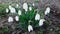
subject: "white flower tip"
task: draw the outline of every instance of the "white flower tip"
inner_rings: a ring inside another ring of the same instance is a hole
[[[11,13],[16,13],[15,7],[14,9],[13,6],[10,10]]]
[[[9,17],[8,20],[8,22],[13,22],[13,18],[11,17]]]
[[[37,14],[36,13],[35,20],[40,20],[40,16],[41,15]]]
[[[46,20],[44,19],[40,19],[44,22]]]
[[[9,5],[9,9],[13,8],[11,7],[13,6]]]
[[[40,19],[39,24],[39,26],[42,26],[44,21],[46,20],[44,19]]]
[[[18,15],[21,15],[22,13],[20,9],[18,12]]]
[[[48,15],[46,14],[50,13],[50,7],[47,7],[45,11],[45,15]]]
[[[30,12],[32,9],[32,7],[29,7]]]
[[[34,2],[32,5],[35,6]]]
[[[25,9],[26,13],[28,10],[29,9]]]
[[[19,16],[16,16],[15,19],[17,21],[19,21]]]
[[[30,25],[29,24],[28,29],[29,33],[31,31],[33,31],[33,27]]]
[[[17,9],[19,5],[17,3],[16,5]]]
[[[28,4],[26,3],[23,4],[23,8],[26,12],[28,9]]]
[[[10,12],[9,11],[8,7],[7,9],[6,7],[6,13]]]

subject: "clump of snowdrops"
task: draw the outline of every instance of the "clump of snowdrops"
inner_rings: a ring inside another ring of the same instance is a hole
[[[14,17],[10,16],[8,17],[8,21],[9,23],[14,22],[14,18],[15,19],[15,20],[18,24],[17,23],[16,28],[21,28],[23,30],[28,30],[29,32],[34,30],[35,27],[39,27],[43,26],[43,25],[46,20],[44,19],[44,15],[46,15],[50,13],[50,7],[47,7],[45,11],[37,11],[39,10],[34,8],[35,6],[35,4],[28,5],[30,4],[27,3],[23,3],[23,6],[19,9],[18,10],[19,6],[18,3],[16,8],[12,7],[14,6],[9,5],[9,8],[6,8],[6,13],[14,14],[17,15],[13,18]]]

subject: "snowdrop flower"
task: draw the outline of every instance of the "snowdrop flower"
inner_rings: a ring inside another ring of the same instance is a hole
[[[37,13],[35,17],[35,20],[40,20],[40,15]]]
[[[15,7],[14,9],[13,7],[9,5],[10,12],[12,13],[16,13]]]
[[[19,16],[16,16],[15,19],[17,21],[19,21]]]
[[[35,6],[34,2],[32,5]]]
[[[18,6],[20,5],[16,4],[16,8],[18,8]]]
[[[13,6],[10,10],[11,13],[16,13],[15,7],[14,9]]]
[[[11,7],[13,6],[9,5],[9,9],[13,8]]]
[[[13,22],[13,18],[11,17],[9,17],[8,20],[8,22]]]
[[[50,7],[47,7],[45,13],[46,16],[49,12],[50,14]]]
[[[32,9],[32,7],[29,7],[30,12]]]
[[[33,31],[33,27],[30,25],[29,24],[28,29],[29,33],[31,31]]]
[[[6,7],[6,13],[10,12],[9,11],[8,7],[7,9]]]
[[[18,12],[18,15],[22,15],[20,14],[22,13],[20,9]]]
[[[46,20],[44,19],[40,19],[39,24],[39,26],[42,26],[44,21]]]
[[[23,8],[26,12],[28,9],[28,4],[26,3],[23,4]]]

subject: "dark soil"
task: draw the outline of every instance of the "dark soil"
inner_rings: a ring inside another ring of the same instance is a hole
[[[6,33],[6,32],[2,34],[38,34],[38,31],[40,31],[40,34],[58,34],[60,27],[60,0],[45,0],[43,1],[39,1],[38,6],[39,9],[43,8],[47,6],[50,6],[51,10],[50,14],[47,16],[45,16],[45,19],[50,21],[49,25],[45,25],[45,24],[41,27],[35,28],[34,31],[30,32],[26,31],[25,33],[23,30],[19,29],[15,30],[14,28],[16,27],[14,27],[16,23],[15,22],[13,23],[8,23],[7,21],[7,17],[0,18],[0,30],[3,26],[7,25],[9,28],[9,29],[13,30],[11,31]],[[23,2],[23,0],[21,0],[21,5]],[[26,1],[29,2],[29,0]],[[1,0],[1,1],[2,1],[3,0]],[[30,0],[30,2],[31,2],[31,1]]]
[[[60,28],[60,13],[58,13],[56,12],[57,10],[55,10],[56,8],[53,7],[53,8],[51,8],[51,12],[49,16],[45,16],[45,19],[50,21],[49,25],[44,25],[42,27],[35,28],[34,31],[30,32],[27,31],[25,32],[20,29],[17,29],[17,30],[14,29],[14,26],[16,23],[14,22],[14,23],[9,23],[7,22],[7,18],[6,17],[4,17],[0,19],[0,28],[6,25],[9,27],[9,29],[13,30],[11,32],[7,32],[6,34],[38,34],[38,31],[40,31],[41,34],[58,34],[58,28]],[[3,34],[5,34],[4,32]],[[56,11],[54,12],[54,11]]]

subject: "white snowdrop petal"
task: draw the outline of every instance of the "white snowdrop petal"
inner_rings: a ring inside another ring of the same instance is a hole
[[[37,14],[36,13],[35,20],[40,20],[40,16],[41,15]]]
[[[29,9],[25,9],[26,13],[28,10]]]
[[[42,26],[44,21],[46,20],[44,19],[40,19],[39,24],[39,26]]]
[[[14,9],[11,5],[10,5],[9,4],[10,13],[16,13],[15,7]]]
[[[28,4],[26,3],[23,4],[23,8],[26,12],[28,9]]]
[[[8,20],[8,22],[13,22],[13,18],[11,17],[9,17]]]
[[[6,13],[10,12],[9,11],[8,7],[7,9],[6,7]]]
[[[47,7],[45,11],[45,15],[48,15],[46,14],[50,13],[50,7]]]
[[[13,8],[11,7],[13,6],[9,5],[9,9]]]
[[[21,15],[22,13],[20,9],[18,12],[18,15]]]
[[[34,2],[32,5],[35,6]]]
[[[14,9],[13,6],[10,10],[11,13],[16,13],[15,7]]]
[[[19,5],[17,3],[16,5],[17,9]]]
[[[29,24],[28,29],[29,33],[31,31],[33,31],[33,27],[30,25]]]
[[[29,7],[30,12],[32,9],[32,7]]]
[[[19,16],[16,16],[15,19],[17,21],[19,21]]]

